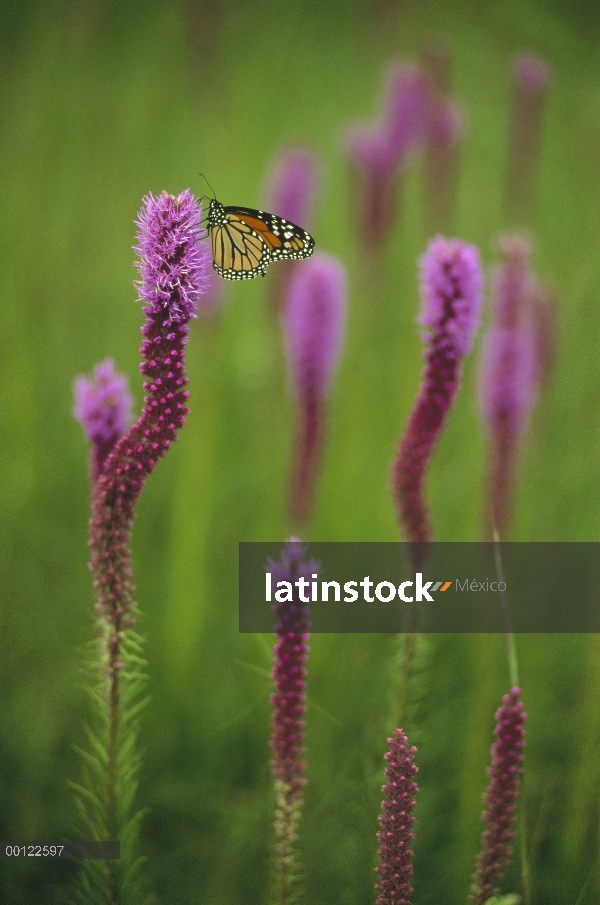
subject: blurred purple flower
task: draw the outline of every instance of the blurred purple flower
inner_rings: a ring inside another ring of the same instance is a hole
[[[462,366],[461,359],[469,352],[478,324],[482,300],[483,279],[477,248],[438,236],[432,240],[420,262],[421,273],[420,288],[422,305],[418,323],[425,327],[425,366],[421,388],[400,441],[392,469],[392,489],[399,523],[408,542],[420,543],[432,541],[430,518],[424,494],[424,483],[427,469],[439,437],[459,388]]]
[[[394,738],[388,738],[389,752],[383,756],[388,765],[385,770],[387,782],[382,788],[385,797],[381,805],[382,813],[379,818],[380,830],[377,835],[379,846],[378,854],[380,865],[374,869],[379,875],[379,881],[375,887],[378,892],[377,905],[406,905],[410,902],[413,890],[410,880],[413,873],[412,862],[413,852],[410,847],[414,839],[414,834],[411,829],[416,820],[412,813],[416,804],[414,796],[419,790],[412,778],[419,770],[412,761],[417,748],[408,746],[408,740],[402,729],[396,729]]]
[[[535,282],[530,266],[530,244],[518,234],[500,239],[500,247],[504,260],[494,273],[491,301],[492,315],[491,324],[483,340],[480,369],[480,408],[489,446],[488,485],[487,501],[488,513],[487,537],[492,539],[496,530],[501,539],[505,539],[510,519],[510,503],[514,482],[518,448],[527,426],[536,395],[538,372],[536,331],[532,315],[532,299]]]
[[[458,146],[466,127],[466,119],[461,109],[453,99],[440,94],[432,86],[425,129],[424,177],[425,209],[424,214],[425,224],[428,236],[440,230],[449,230],[453,227],[458,167]]]
[[[533,54],[521,54],[514,59],[512,69],[515,82],[522,90],[533,93],[544,91],[549,84],[551,77],[551,73],[547,64],[540,58]]]
[[[277,589],[279,581],[290,583],[292,599],[279,602],[273,608],[278,619],[272,676],[275,689],[271,697],[273,709],[271,746],[273,754],[271,766],[275,784],[276,805],[275,826],[277,841],[277,902],[287,903],[294,884],[297,858],[294,846],[306,782],[304,756],[307,663],[309,634],[308,605],[301,600],[295,582],[302,577],[309,581],[320,572],[320,564],[313,559],[307,562],[303,561],[307,548],[296,538],[290,538],[277,563],[269,559],[266,569],[271,570],[273,585]]]
[[[279,154],[272,167],[268,178],[266,209],[306,229],[310,225],[319,177],[317,160],[315,154],[308,150],[297,148],[290,148]]]
[[[470,900],[473,905],[485,905],[490,898],[498,894],[503,872],[510,860],[512,853],[511,841],[516,834],[512,829],[516,815],[516,803],[522,771],[526,715],[519,699],[520,691],[518,687],[513,687],[510,693],[504,696],[502,705],[496,713],[496,740],[491,749],[492,764],[488,771],[490,781],[487,792],[483,795],[486,808],[482,816],[486,828],[482,835],[482,849],[477,860]]]
[[[377,245],[388,235],[396,213],[396,200],[399,174],[411,154],[421,145],[423,140],[428,99],[428,86],[426,77],[419,68],[396,63],[389,67],[385,77],[380,117],[374,125],[354,127],[347,131],[345,138],[346,151],[358,177],[361,196],[359,220],[361,227],[360,235],[368,245]]]
[[[106,458],[119,438],[125,433],[130,422],[133,400],[129,390],[127,377],[116,372],[113,361],[109,358],[95,367],[93,380],[81,375],[76,379],[74,388],[75,402],[73,413],[75,417],[81,424],[91,446],[90,469],[92,481],[96,480]]]
[[[295,462],[292,471],[290,504],[292,517],[299,525],[305,522],[309,514],[313,498],[315,481],[323,446],[326,423],[326,402],[342,343],[346,313],[346,275],[342,264],[332,257],[317,253],[295,272],[291,282],[283,315],[283,322],[289,371],[297,408],[297,431],[295,445]]]
[[[383,106],[382,124],[388,140],[395,166],[399,167],[405,162],[409,154],[417,150],[423,141],[427,118],[427,111],[430,92],[429,81],[421,68],[400,63],[391,65],[386,75],[386,85]]]
[[[319,165],[316,155],[311,151],[301,148],[290,148],[279,153],[268,174],[265,206],[267,210],[292,222],[306,229],[310,229],[315,199],[319,181]],[[293,273],[298,266],[302,266],[303,262],[291,260],[283,261],[271,272],[267,283],[270,307],[275,316],[281,312]]]
[[[112,626],[110,670],[119,666],[118,652],[121,630],[133,623],[130,612],[134,604],[129,542],[134,515],[134,504],[141,492],[147,477],[175,439],[188,414],[184,361],[189,329],[188,324],[205,283],[209,261],[207,248],[201,242],[201,208],[188,190],[175,198],[163,192],[158,198],[147,195],[138,220],[138,232],[141,280],[138,286],[146,320],[141,329],[143,335],[141,372],[146,378],[144,403],[140,417],[117,442],[108,456],[94,488],[90,526],[91,568],[97,593],[98,615]]]
[[[533,218],[536,190],[536,171],[539,154],[543,106],[551,78],[550,68],[543,60],[532,54],[520,55],[514,60],[512,68],[513,80],[513,93],[505,190],[505,201],[506,215],[513,226],[515,220],[519,226],[528,223]]]

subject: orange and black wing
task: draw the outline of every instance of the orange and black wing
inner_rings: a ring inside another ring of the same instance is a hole
[[[225,207],[214,199],[210,205],[208,223],[211,233],[213,256],[213,265],[218,274],[227,279],[249,279],[258,275],[265,276],[267,265],[274,260],[307,258],[314,250],[314,240],[306,231],[284,219],[262,211],[247,208]]]

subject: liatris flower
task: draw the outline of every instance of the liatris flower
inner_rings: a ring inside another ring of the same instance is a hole
[[[496,530],[501,539],[505,538],[510,520],[510,507],[519,447],[535,400],[538,376],[537,347],[537,333],[532,316],[532,299],[535,283],[530,266],[530,245],[521,237],[516,235],[501,239],[500,246],[505,261],[495,271],[491,301],[492,321],[483,342],[480,373],[480,406],[489,446],[487,509],[487,537],[491,540]]]
[[[308,150],[300,148],[290,148],[278,156],[268,176],[266,209],[271,211],[293,223],[309,230],[319,177],[319,166],[315,154]],[[271,309],[276,314],[281,311],[293,272],[301,262],[291,260],[282,262],[270,275],[268,283]]]
[[[141,640],[133,632],[135,610],[131,563],[130,540],[135,503],[149,474],[175,439],[188,411],[184,360],[188,329],[209,263],[208,250],[200,245],[202,210],[188,190],[175,198],[165,193],[156,198],[148,194],[139,217],[140,299],[145,303],[141,371],[146,376],[144,405],[140,417],[114,445],[101,466],[93,488],[90,527],[91,569],[97,596],[96,608],[100,640],[101,687],[93,695],[98,706],[103,700],[105,708],[98,712],[99,728],[97,735],[91,734],[91,751],[84,753],[86,765],[94,765],[87,778],[88,788],[80,790],[79,804],[88,828],[93,827],[97,839],[121,839],[122,861],[90,862],[87,881],[82,881],[85,902],[120,902],[135,869],[134,844],[140,816],[132,817],[130,810],[140,758],[135,749],[135,714],[140,708],[139,692],[143,668]]]
[[[326,418],[326,402],[342,342],[346,310],[346,276],[342,265],[334,258],[317,253],[293,274],[283,315],[283,323],[291,382],[297,405],[297,424],[294,462],[291,479],[290,508],[292,518],[299,524],[304,523],[310,513],[325,434]]]
[[[526,714],[519,699],[520,689],[514,686],[503,699],[503,703],[496,713],[496,740],[492,747],[492,764],[488,771],[490,782],[484,797],[486,809],[483,813],[483,820],[487,828],[482,835],[482,850],[477,859],[477,869],[473,877],[473,885],[470,899],[473,905],[483,905],[498,892],[504,869],[509,862],[512,854],[511,842],[515,835],[511,828],[515,820],[516,802],[522,769]]]
[[[129,390],[127,378],[115,371],[113,362],[110,358],[95,366],[93,381],[82,375],[76,379],[74,388],[75,398],[74,416],[81,423],[91,447],[90,470],[92,481],[96,480],[108,455],[119,438],[125,433],[131,419],[131,411],[133,400]]]
[[[98,611],[113,627],[112,647],[117,651],[120,627],[131,623],[129,612],[133,606],[130,564],[129,538],[134,515],[134,503],[140,494],[146,479],[177,436],[188,412],[184,361],[189,321],[194,315],[195,305],[205,283],[208,264],[208,250],[199,244],[201,233],[201,208],[187,190],[176,198],[164,193],[158,198],[147,195],[138,221],[141,282],[137,285],[147,321],[141,329],[143,335],[141,373],[146,376],[144,405],[139,419],[113,448],[96,483],[93,499],[90,529],[91,567],[98,596]],[[111,669],[116,668],[117,657],[111,663]]]
[[[433,540],[430,518],[424,494],[426,472],[435,447],[459,388],[463,358],[469,351],[477,328],[482,300],[483,277],[476,247],[438,236],[432,240],[420,262],[421,273],[420,286],[422,307],[418,322],[429,331],[425,335],[425,366],[421,388],[399,444],[392,470],[392,487],[398,520],[407,541],[411,543],[421,543]]]
[[[311,151],[300,148],[290,148],[278,156],[269,174],[267,192],[267,209],[292,222],[307,228],[311,220],[318,181],[318,165],[316,157]]]
[[[429,236],[437,231],[450,229],[453,225],[457,178],[458,150],[459,142],[465,130],[465,117],[455,101],[432,90],[426,123],[424,165],[425,217],[426,230]]]
[[[526,223],[532,218],[535,199],[535,172],[539,150],[542,114],[545,98],[550,80],[550,69],[538,56],[530,54],[517,57],[513,63],[513,95],[508,154],[505,203],[506,215],[509,221],[521,220]]]
[[[458,166],[458,144],[465,130],[465,116],[456,102],[450,95],[452,60],[452,52],[449,46],[442,42],[427,43],[421,53],[422,65],[428,79],[428,100],[424,131],[424,167],[423,171],[424,193],[424,223],[427,236],[451,230],[453,226]]]
[[[320,571],[320,564],[312,559],[308,562],[302,562],[306,547],[296,538],[291,538],[277,563],[270,559],[267,568],[271,571],[275,589],[280,581],[290,583],[292,599],[277,603],[273,609],[279,621],[275,628],[277,639],[274,650],[274,665],[272,675],[275,690],[271,697],[273,707],[271,747],[273,752],[272,771],[275,783],[276,806],[275,825],[277,844],[277,902],[281,905],[288,902],[297,879],[297,859],[294,847],[305,785],[304,740],[305,735],[306,685],[309,630],[308,605],[302,600],[296,582],[301,577],[310,582]]]
[[[412,761],[417,748],[408,746],[408,740],[402,729],[396,729],[395,737],[387,739],[390,750],[383,756],[388,765],[385,770],[387,782],[382,788],[385,797],[382,803],[382,813],[379,818],[380,830],[377,835],[379,846],[378,854],[380,865],[375,869],[379,876],[379,882],[374,886],[378,892],[377,905],[409,905],[413,890],[410,880],[413,874],[412,861],[413,853],[410,847],[414,838],[411,828],[417,820],[412,814],[416,803],[413,797],[419,790],[412,778],[419,770]]]
[[[427,103],[427,84],[425,76],[418,68],[394,63],[387,72],[380,119],[372,126],[352,128],[345,137],[346,149],[353,168],[358,178],[361,196],[359,221],[361,237],[367,245],[376,246],[386,239],[396,214],[399,174],[410,155],[422,143]]]

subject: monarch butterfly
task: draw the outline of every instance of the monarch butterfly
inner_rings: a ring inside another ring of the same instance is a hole
[[[265,276],[267,264],[274,260],[307,258],[312,255],[315,243],[313,238],[302,228],[280,217],[263,211],[239,207],[225,207],[213,198],[209,204],[208,225],[211,235],[214,268],[221,277],[232,280],[253,278],[258,275]]]

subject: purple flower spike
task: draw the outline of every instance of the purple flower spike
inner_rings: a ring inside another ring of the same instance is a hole
[[[388,136],[379,124],[372,127],[355,128],[349,131],[346,138],[346,146],[349,157],[359,184],[360,204],[360,215],[356,219],[360,226],[360,237],[367,245],[374,246],[383,241],[388,234],[394,220],[397,206],[398,180]]]
[[[426,76],[419,68],[396,63],[389,68],[384,81],[384,92],[379,120],[373,125],[353,128],[346,133],[345,143],[347,152],[358,179],[361,196],[359,221],[361,226],[360,236],[368,245],[375,246],[382,242],[389,233],[396,213],[399,175],[411,154],[422,144],[428,104],[428,85]]]
[[[412,778],[419,770],[412,761],[417,748],[408,746],[408,740],[402,729],[396,729],[395,737],[387,739],[390,750],[383,756],[388,765],[385,770],[387,782],[382,788],[385,797],[382,803],[382,813],[379,818],[380,830],[377,835],[379,846],[378,854],[380,865],[375,869],[379,876],[379,882],[374,886],[378,892],[377,905],[409,905],[413,890],[410,880],[413,873],[412,862],[413,852],[410,847],[414,839],[414,833],[410,830],[417,820],[412,814],[416,804],[414,796],[419,790]]]
[[[320,571],[320,564],[312,559],[308,562],[302,561],[307,548],[296,538],[290,538],[277,564],[270,559],[266,567],[271,573],[276,599],[281,598],[274,608],[279,621],[275,629],[277,637],[274,650],[274,665],[272,675],[275,690],[271,697],[273,709],[271,747],[273,752],[272,771],[275,783],[276,805],[275,826],[277,841],[277,902],[288,903],[295,878],[296,857],[294,847],[305,785],[304,740],[305,736],[306,686],[309,631],[308,606],[300,598],[300,593],[295,583],[300,577],[310,582]],[[288,592],[281,583],[287,583],[290,588]]]
[[[532,93],[537,93],[543,91],[549,84],[551,75],[548,65],[540,58],[532,54],[522,54],[513,61],[513,73],[515,81],[522,90]]]
[[[200,243],[202,211],[191,192],[186,190],[176,198],[164,192],[157,199],[150,193],[146,196],[137,221],[139,243],[136,247],[141,259],[137,265],[142,278],[136,285],[140,295],[140,300],[150,306],[145,312],[153,317],[159,316],[166,324],[186,323],[194,316],[199,297],[207,283],[207,265],[208,251],[205,245]]]
[[[469,352],[477,328],[482,300],[483,279],[477,249],[456,240],[448,240],[438,236],[432,240],[420,262],[421,274],[420,286],[422,307],[418,322],[428,330],[425,336],[425,366],[421,388],[399,444],[397,455],[392,467],[392,489],[399,523],[408,542],[421,543],[433,540],[429,514],[424,494],[424,483],[427,469],[440,434],[459,388],[463,357]]]
[[[530,245],[525,239],[516,235],[502,238],[500,245],[504,260],[494,274],[491,302],[492,320],[482,346],[480,373],[480,404],[483,423],[487,434],[489,451],[487,507],[487,536],[491,540],[496,530],[501,539],[505,539],[510,520],[510,505],[520,442],[527,426],[536,395],[538,376],[538,337],[532,314],[532,302],[536,284],[530,267]]]
[[[436,92],[432,86],[426,127],[424,167],[425,209],[425,224],[430,235],[439,230],[451,229],[454,217],[458,167],[458,147],[466,127],[465,116],[455,101]]]
[[[141,372],[146,378],[144,403],[140,417],[112,449],[95,484],[90,525],[91,568],[97,593],[97,612],[112,628],[110,669],[119,666],[118,653],[121,630],[132,624],[133,589],[130,561],[129,541],[134,515],[134,506],[147,478],[176,437],[187,416],[187,380],[184,365],[190,318],[194,316],[194,306],[205,283],[209,263],[208,250],[201,244],[201,208],[187,190],[176,199],[164,193],[157,199],[150,195],[146,197],[138,220],[141,281],[138,287],[146,319],[141,331],[143,335]]]
[[[133,400],[129,390],[127,378],[115,372],[113,361],[109,358],[95,367],[93,381],[82,375],[76,379],[74,388],[75,402],[73,413],[76,419],[81,423],[91,447],[90,468],[92,481],[96,480],[105,460],[117,441],[126,431],[131,419],[131,411]]]
[[[473,905],[484,905],[493,896],[497,896],[504,869],[509,863],[512,853],[511,841],[516,835],[512,829],[515,819],[516,803],[522,771],[526,715],[519,699],[520,690],[515,686],[503,699],[503,703],[496,713],[496,740],[491,749],[492,764],[488,771],[490,781],[484,799],[486,806],[483,817],[486,828],[482,835],[482,850],[477,859],[477,869],[474,875],[470,900]]]
[[[326,402],[342,343],[346,312],[346,276],[342,265],[334,258],[317,253],[295,272],[290,285],[283,320],[290,377],[297,405],[297,434],[295,446],[295,460],[291,482],[291,515],[298,524],[303,524],[309,515],[324,438],[326,415]]]
[[[310,151],[298,148],[291,148],[279,155],[268,178],[267,210],[307,229],[310,224],[318,181],[318,165],[315,155]]]
[[[393,160],[396,167],[402,165],[410,153],[414,152],[423,142],[426,125],[430,91],[428,78],[420,68],[403,64],[393,64],[388,71],[386,78],[387,83],[383,108],[383,125],[389,142]]]
[[[319,178],[319,165],[315,154],[310,151],[299,148],[290,148],[278,156],[268,176],[268,181],[266,209],[306,229],[310,228],[314,204]],[[283,307],[293,273],[302,262],[290,260],[283,261],[269,274],[268,287],[269,304],[274,315],[278,316]]]
[[[528,222],[533,215],[536,191],[536,172],[540,144],[543,108],[550,81],[550,69],[542,60],[533,55],[522,55],[513,62],[513,93],[505,192],[505,204],[507,217],[521,225]]]

